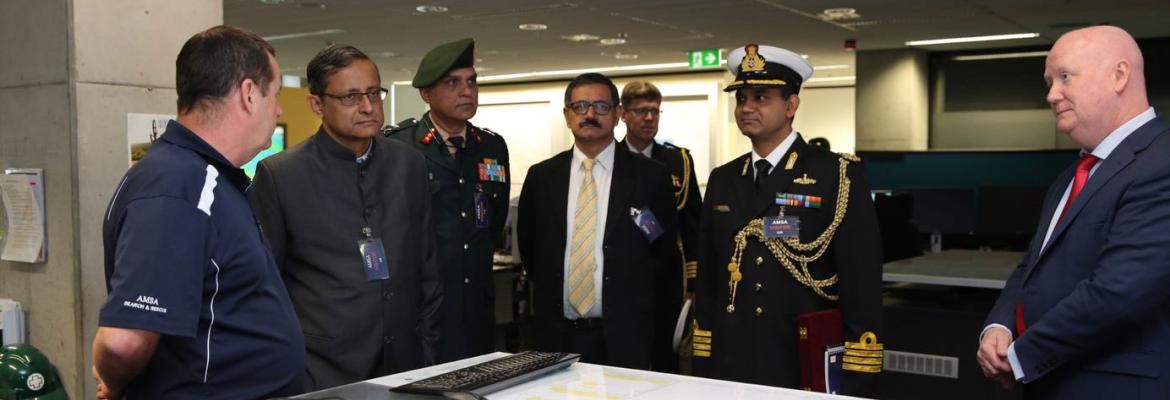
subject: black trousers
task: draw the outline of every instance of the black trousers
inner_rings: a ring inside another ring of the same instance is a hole
[[[566,329],[563,344],[563,351],[581,354],[580,361],[595,364],[608,365],[607,346],[605,341],[601,319],[591,319],[566,320]]]

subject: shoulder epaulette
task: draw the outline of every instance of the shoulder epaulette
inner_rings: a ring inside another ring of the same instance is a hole
[[[487,134],[494,136],[500,137],[500,134],[497,133],[487,128],[477,126],[476,128],[481,131]]]
[[[671,149],[679,149],[680,147],[672,143],[668,142],[663,142],[661,145],[666,148]]]
[[[854,154],[850,153],[838,153],[838,157],[839,156],[844,159],[854,163],[860,163],[861,161],[860,157]]]
[[[418,120],[414,118],[408,118],[396,124],[390,125],[389,127],[385,128],[382,132],[384,136],[389,136],[397,132],[412,128],[418,125]]]

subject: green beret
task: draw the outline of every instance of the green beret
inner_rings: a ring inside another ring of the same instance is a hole
[[[424,88],[430,86],[452,69],[474,66],[474,41],[471,37],[439,45],[430,51],[424,56],[412,81],[412,86],[416,88]]]

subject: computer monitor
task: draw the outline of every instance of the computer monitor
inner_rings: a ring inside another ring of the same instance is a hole
[[[981,186],[978,193],[978,205],[979,209],[977,225],[977,233],[981,235],[996,236],[1021,236],[1030,237],[1036,230],[1041,218],[1041,209],[1048,188],[1041,186]]]
[[[976,209],[976,191],[971,188],[910,188],[905,191],[913,197],[913,211],[911,221],[922,233],[967,234],[975,233],[977,216]]]
[[[243,165],[242,167],[248,177],[254,179],[256,168],[258,162],[285,149],[286,145],[285,138],[287,125],[282,123],[276,126],[273,133],[270,147],[260,152],[251,160]]]

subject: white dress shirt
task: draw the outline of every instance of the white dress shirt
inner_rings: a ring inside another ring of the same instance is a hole
[[[756,162],[761,159],[767,160],[772,166],[768,174],[775,170],[780,164],[784,155],[789,149],[799,135],[798,131],[792,130],[786,139],[781,142],[775,149],[766,156],[761,156],[753,150],[751,154],[751,167],[753,172],[752,177],[756,177],[755,168]]]
[[[615,142],[611,142],[607,147],[596,156],[592,171],[597,199],[594,247],[594,256],[596,267],[593,276],[595,292],[595,304],[583,317],[572,307],[569,300],[569,281],[565,280],[563,290],[563,312],[566,319],[591,318],[602,318],[602,304],[604,255],[603,246],[609,199],[609,193],[613,173]],[[574,145],[570,168],[568,199],[566,218],[566,243],[563,267],[565,278],[570,276],[570,258],[577,198],[581,188],[585,170],[582,161],[588,157]]]
[[[652,140],[646,147],[646,148],[640,151],[634,147],[632,143],[627,139],[626,142],[627,147],[633,152],[642,154],[649,158],[652,158],[652,150],[655,144]]]
[[[1155,110],[1151,107],[1119,127],[1104,138],[1090,153],[1100,159],[1090,170],[1089,174],[1090,178],[1118,145],[1139,128],[1156,117]],[[1073,183],[1071,179],[1053,213],[1041,249],[1041,255],[1046,248],[1066,202],[1070,194]],[[1008,349],[1008,359],[1013,371],[1014,378],[1018,381],[1023,379],[1025,375],[1014,350],[1014,340]],[[1003,324],[990,324],[981,331],[980,342],[986,332],[993,328],[1001,328],[1015,334]],[[1082,154],[1087,153],[1083,149]]]

